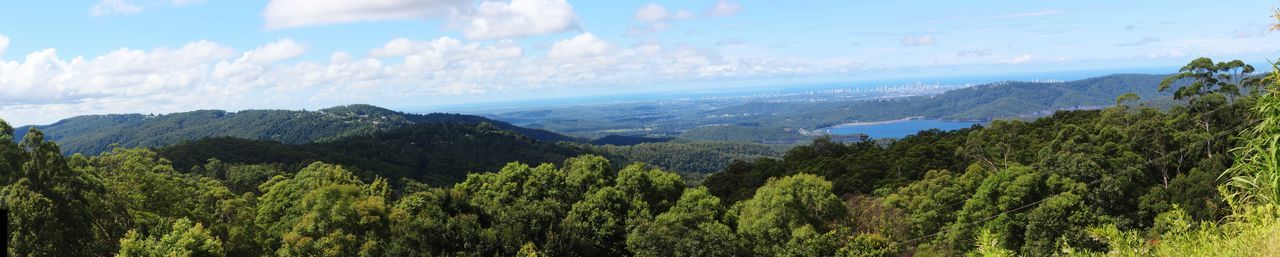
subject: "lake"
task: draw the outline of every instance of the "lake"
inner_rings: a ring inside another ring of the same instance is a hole
[[[840,135],[866,134],[872,138],[900,138],[911,135],[923,130],[935,129],[948,130],[953,130],[967,128],[975,124],[982,124],[982,122],[958,121],[949,121],[922,119],[908,120],[862,124],[843,125],[832,127],[826,129],[828,133]]]

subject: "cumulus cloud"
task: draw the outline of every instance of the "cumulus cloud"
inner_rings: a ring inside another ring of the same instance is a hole
[[[288,38],[284,38],[276,42],[261,46],[251,51],[244,53],[242,60],[259,64],[268,64],[279,61],[291,59],[300,56],[306,51],[306,47]]]
[[[572,7],[564,0],[513,0],[509,3],[500,1],[483,1],[474,13],[452,23],[451,27],[460,29],[465,36],[470,39],[486,39],[520,37],[553,33],[576,29],[580,29],[579,20]]]
[[[126,15],[139,13],[143,10],[140,6],[129,3],[124,0],[101,0],[96,4],[94,5],[90,11],[91,16],[100,16],[114,14],[119,14]]]
[[[577,36],[554,43],[548,51],[547,56],[551,58],[574,58],[591,57],[603,55],[612,48],[612,45],[598,38],[590,33],[584,33]]]
[[[722,17],[731,16],[736,14],[742,11],[742,7],[741,4],[727,0],[719,0],[716,4],[706,11],[707,15],[713,17]]]
[[[662,20],[666,18],[668,14],[668,10],[664,7],[658,4],[654,3],[650,3],[639,8],[634,15],[635,19],[640,21],[647,22],[654,22]]]
[[[398,20],[405,19],[441,19],[466,10],[473,5],[471,0],[383,0],[361,1],[331,0],[270,0],[263,12],[267,29],[289,28],[302,26],[369,21]]]
[[[906,46],[919,46],[932,45],[936,43],[936,39],[930,35],[924,35],[920,36],[906,36],[900,41],[901,45]]]
[[[447,37],[426,40],[394,39],[368,51],[368,58],[335,51],[327,60],[316,61],[278,62],[304,53],[306,48],[290,39],[281,39],[242,52],[210,41],[196,41],[174,48],[160,48],[149,50],[121,49],[99,56],[65,58],[54,49],[32,52],[23,59],[0,61],[0,117],[17,124],[44,124],[73,115],[112,113],[141,113],[187,111],[195,109],[312,108],[351,103],[370,102],[391,106],[415,105],[434,97],[520,93],[536,90],[607,86],[632,86],[670,82],[752,78],[848,72],[849,66],[808,64],[774,59],[750,58],[742,59],[719,56],[715,51],[686,45],[671,45],[653,41],[622,47],[587,33],[553,43],[546,55],[526,55],[520,44],[507,40],[473,42]]]
[[[459,30],[469,39],[488,39],[520,37],[553,33],[579,29],[579,20],[571,5],[564,0],[521,0],[499,1],[449,0],[385,0],[363,1],[329,0],[271,0],[263,12],[267,29],[281,29],[308,26],[357,22],[399,20],[445,20],[448,28]]]

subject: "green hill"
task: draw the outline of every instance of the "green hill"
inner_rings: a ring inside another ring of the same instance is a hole
[[[207,138],[159,148],[160,155],[172,161],[176,168],[183,169],[203,165],[211,158],[227,163],[258,164],[282,164],[299,168],[315,161],[320,161],[352,167],[363,177],[384,177],[393,179],[408,178],[432,184],[451,184],[462,180],[470,172],[497,170],[508,162],[517,161],[531,163],[558,163],[569,157],[585,153],[587,149],[546,141],[541,141],[522,134],[499,128],[487,122],[474,125],[455,122],[423,122],[367,135],[349,136],[328,141],[300,144],[287,144],[275,141],[224,137]]]
[[[472,125],[487,122],[499,128],[514,131],[535,139],[551,141],[574,141],[575,139],[547,131],[523,128],[477,116],[435,113],[423,115],[404,113],[369,105],[347,105],[312,111],[271,110],[247,110],[236,112],[216,110],[205,110],[159,115],[129,114],[95,115],[81,116],[65,119],[49,125],[34,126],[43,131],[48,139],[60,143],[65,154],[80,153],[94,155],[109,150],[113,143],[123,147],[157,147],[210,137],[230,137],[259,140],[268,140],[291,144],[328,141],[409,126],[417,123],[448,122]],[[16,128],[16,138],[20,139],[31,126]]]

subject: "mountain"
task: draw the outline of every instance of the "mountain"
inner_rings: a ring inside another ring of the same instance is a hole
[[[160,155],[172,161],[176,168],[183,169],[203,165],[212,158],[227,163],[260,164],[281,164],[299,168],[315,161],[344,165],[353,169],[363,177],[370,178],[376,176],[388,178],[395,182],[403,177],[430,184],[445,185],[461,181],[468,173],[497,170],[507,163],[515,161],[526,163],[559,163],[567,158],[585,153],[590,150],[572,145],[540,140],[514,131],[503,129],[488,122],[472,124],[451,120],[436,122],[421,122],[366,135],[349,136],[327,141],[299,144],[287,144],[276,141],[225,137],[206,138],[158,148]]]
[[[935,94],[867,100],[838,91],[793,95],[788,94],[733,97],[683,98],[663,100],[512,109],[504,109],[499,113],[490,113],[485,116],[531,128],[543,129],[580,137],[603,138],[612,135],[659,138],[664,137],[698,140],[781,143],[806,142],[814,138],[808,131],[845,123],[894,120],[908,118],[959,120],[1027,119],[1046,116],[1059,110],[1096,109],[1114,104],[1117,97],[1131,92],[1141,97],[1141,102],[1149,106],[1170,106],[1172,91],[1158,92],[1158,85],[1166,75],[1142,74],[1114,74],[1099,77],[1070,81],[1042,82],[999,82],[952,90]]]
[[[477,116],[437,113],[422,115],[399,112],[370,105],[347,105],[312,111],[268,110],[247,110],[236,112],[216,110],[205,110],[159,115],[129,114],[95,115],[81,116],[65,119],[49,125],[33,126],[45,133],[47,139],[58,142],[66,154],[79,153],[94,155],[111,149],[113,143],[123,147],[157,147],[210,137],[230,137],[260,140],[269,140],[289,144],[331,141],[343,138],[410,126],[415,124],[447,122],[473,125],[483,123],[489,123],[499,128],[516,132],[535,139],[549,141],[576,141],[577,139],[542,130],[522,128],[508,123]],[[31,126],[16,128],[16,140],[20,140]]]
[[[1057,110],[1096,109],[1114,104],[1117,97],[1132,92],[1148,102],[1157,101],[1172,96],[1172,90],[1158,92],[1158,85],[1166,75],[1138,74],[1115,74],[1100,77],[1064,82],[1001,82],[948,91],[937,95],[871,100],[828,102],[755,102],[708,111],[703,116],[722,116],[738,114],[751,114],[734,121],[740,123],[757,124],[761,127],[783,127],[815,129],[849,122],[890,120],[911,117],[951,120],[984,120],[1043,116]]]

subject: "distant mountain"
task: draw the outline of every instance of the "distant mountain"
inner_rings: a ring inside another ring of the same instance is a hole
[[[312,111],[268,110],[249,110],[234,112],[215,110],[206,110],[160,115],[124,114],[79,116],[59,121],[53,124],[35,127],[45,133],[46,138],[62,145],[64,153],[96,154],[110,149],[113,143],[123,147],[157,147],[210,137],[229,137],[259,140],[269,140],[289,144],[332,141],[343,138],[410,126],[415,124],[447,122],[473,125],[487,122],[498,128],[513,131],[535,139],[549,141],[576,141],[576,139],[543,130],[529,129],[477,116],[435,113],[423,115],[404,113],[369,105],[346,105]],[[16,139],[20,140],[30,126],[17,128]]]
[[[1138,74],[1117,74],[1065,82],[1000,82],[949,91],[936,95],[873,100],[830,102],[755,102],[707,111],[704,115],[710,117],[737,114],[752,114],[733,121],[741,123],[752,123],[762,127],[820,128],[848,122],[893,120],[908,117],[918,117],[949,120],[989,120],[994,119],[1044,116],[1058,110],[1095,109],[1113,105],[1117,97],[1129,93],[1135,93],[1147,102],[1158,101],[1171,97],[1173,91],[1158,92],[1158,85],[1166,75]]]
[[[468,173],[494,171],[510,162],[533,163],[559,163],[567,158],[586,153],[591,149],[577,147],[578,144],[566,144],[539,140],[513,131],[500,128],[489,122],[470,124],[451,120],[439,122],[422,122],[366,135],[350,136],[327,141],[301,144],[285,144],[277,141],[222,137],[207,138],[159,148],[158,152],[181,170],[205,164],[211,157],[227,163],[270,164],[282,164],[299,167],[317,161],[349,166],[365,178],[376,176],[397,180],[407,178],[438,185],[445,185],[461,181]]]

